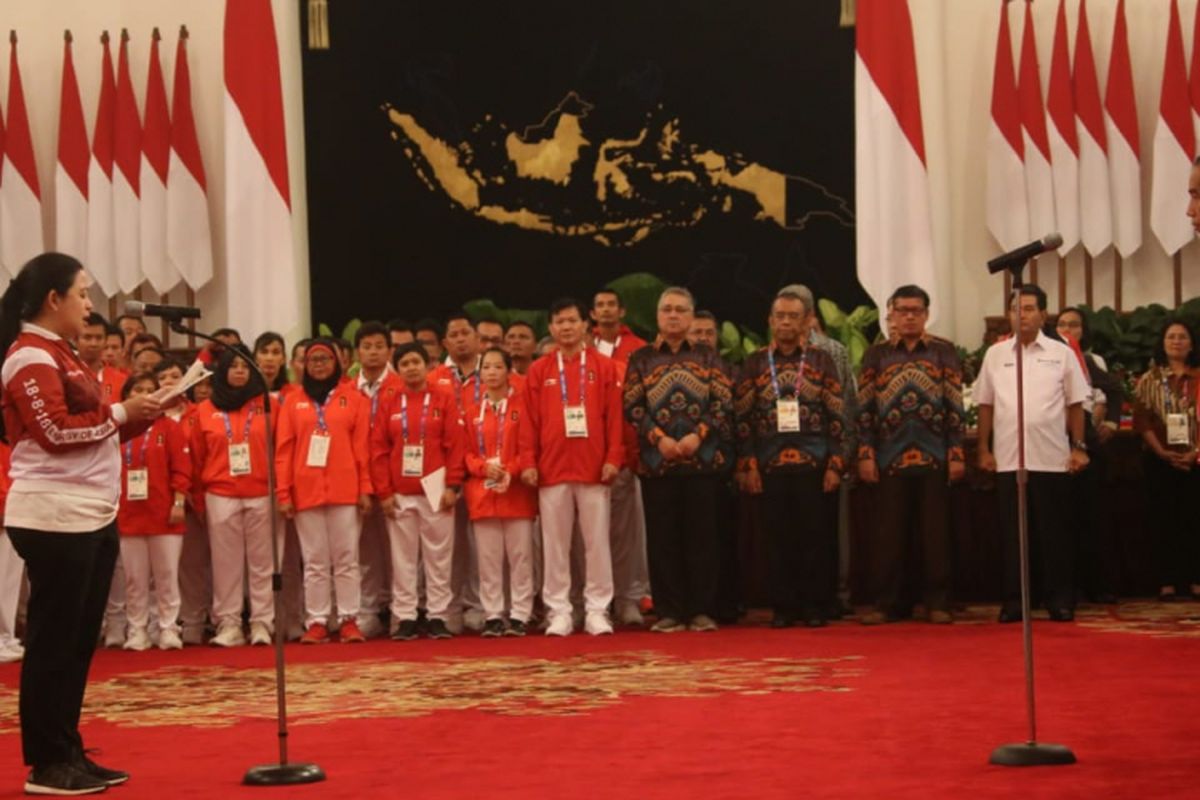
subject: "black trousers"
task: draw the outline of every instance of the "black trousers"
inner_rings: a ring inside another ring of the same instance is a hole
[[[876,604],[879,611],[896,616],[904,616],[911,610],[904,598],[914,544],[920,553],[921,579],[920,584],[910,581],[916,594],[922,597],[928,610],[948,610],[950,575],[949,495],[947,470],[909,475],[881,475],[879,483],[877,528],[871,556],[878,594]]]
[[[1030,472],[1027,490],[1029,517],[1029,554],[1031,586],[1047,608],[1074,609],[1074,553],[1073,532],[1068,520],[1071,476],[1067,473]],[[1003,590],[1004,602],[1009,607],[1018,607],[1020,602],[1020,580],[1016,472],[1002,472],[997,474],[997,499],[1005,565]]]
[[[27,613],[24,656],[21,673],[19,706],[24,762],[34,768],[77,759],[84,750],[78,728],[89,668],[98,638],[119,547],[117,528],[115,522],[97,531],[88,533],[60,533],[8,527],[13,546],[26,563],[30,585]]]
[[[1190,584],[1200,584],[1200,522],[1196,510],[1196,500],[1200,493],[1200,468],[1195,467],[1187,473],[1170,466],[1152,453],[1144,454],[1144,485],[1147,496],[1149,532],[1154,540],[1158,579],[1160,586],[1174,586],[1178,592],[1190,591]]]
[[[741,567],[739,555],[739,500],[737,490],[729,485],[727,479],[722,479],[718,484],[716,501],[717,515],[718,581],[715,610],[720,620],[732,622],[739,616],[743,601]]]
[[[836,580],[836,572],[831,573],[829,568],[832,545],[828,522],[828,499],[822,490],[823,472],[814,470],[802,472],[776,472],[763,475],[763,517],[766,528],[770,560],[769,576],[772,605],[776,613],[807,618],[825,617],[829,597]]]
[[[1089,466],[1071,479],[1070,519],[1074,530],[1075,545],[1078,556],[1077,587],[1088,600],[1117,592],[1119,561],[1116,528],[1113,523],[1112,506],[1104,485],[1104,478],[1107,468],[1107,453],[1097,441],[1094,448],[1089,440]]]
[[[718,580],[717,493],[723,489],[717,476],[682,476],[673,477],[641,478],[647,530],[647,549],[652,593],[655,610],[660,618],[668,617],[685,622],[700,614],[714,615]]]

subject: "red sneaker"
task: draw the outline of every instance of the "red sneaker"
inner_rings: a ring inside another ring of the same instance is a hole
[[[354,619],[348,619],[342,623],[339,632],[340,641],[344,643],[360,643],[366,640],[357,623]]]
[[[329,638],[327,627],[319,623],[311,624],[300,639],[300,644],[318,644],[327,642]]]

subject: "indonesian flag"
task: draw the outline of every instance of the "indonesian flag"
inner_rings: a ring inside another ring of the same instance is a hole
[[[10,56],[6,135],[0,175],[0,262],[11,277],[15,276],[26,262],[45,250],[38,178],[17,56],[17,41],[15,32],[10,35]]]
[[[1129,257],[1142,245],[1142,211],[1140,173],[1140,145],[1126,21],[1124,0],[1118,0],[1116,17],[1105,98],[1105,123],[1108,140],[1109,170],[1115,246],[1120,255]],[[1180,172],[1180,181],[1188,173]]]
[[[100,89],[93,133],[91,156],[88,171],[88,184],[89,194],[88,211],[87,266],[103,293],[111,297],[119,292],[114,234],[113,189],[114,144],[113,140],[116,103],[116,84],[108,35],[105,31],[101,38],[103,52]]]
[[[56,250],[71,255],[85,263],[87,259],[88,208],[88,176],[90,155],[82,105],[72,55],[72,39],[69,32],[65,35],[55,179]]]
[[[181,27],[175,62],[170,135],[170,146],[166,200],[166,240],[167,254],[173,267],[192,289],[198,289],[212,279],[213,272],[213,257],[204,165],[200,153],[191,103],[190,81],[186,45],[188,36],[186,27]]]
[[[1048,131],[1054,184],[1055,208],[1058,230],[1064,239],[1058,252],[1062,255],[1069,253],[1080,241],[1079,184],[1079,149],[1074,102],[1071,79],[1071,70],[1066,21],[1065,0],[1059,1],[1052,53],[1049,85],[1047,95],[1047,107],[1050,123]]]
[[[292,231],[284,114],[277,43],[270,0],[228,0],[225,7],[224,46],[225,103],[224,114],[226,199],[225,210],[226,252],[229,286],[229,323],[244,330],[293,330],[299,318]]]
[[[141,153],[141,125],[129,69],[128,47],[129,35],[123,29],[118,61],[114,129],[113,212],[114,222],[114,248],[117,268],[118,286],[122,292],[131,293],[142,281],[142,271],[140,265],[140,215],[139,184]]]
[[[1181,23],[1177,0],[1172,0],[1159,111],[1154,137],[1150,223],[1151,228],[1167,253],[1173,255],[1196,236],[1191,223],[1187,216],[1188,196],[1184,190],[1184,181],[1190,170],[1195,154],[1195,138]]]
[[[898,285],[917,283],[932,295],[931,311],[936,312],[940,305],[937,299],[939,287],[935,280],[929,191],[913,33],[907,0],[859,0],[857,15],[856,104],[856,172],[858,273],[861,284],[881,308]]]
[[[1093,256],[1098,256],[1112,244],[1112,212],[1105,123],[1086,10],[1086,0],[1081,0],[1074,57],[1073,79],[1079,150],[1079,181],[1080,235],[1086,251]]]
[[[1026,194],[1024,162],[1025,152],[1021,113],[1015,77],[1008,18],[1007,3],[1000,2],[1000,25],[997,40],[991,104],[991,119],[987,141],[987,196],[986,215],[988,228],[1002,249],[1010,250],[1027,243],[1030,239],[1028,199]]]
[[[1024,171],[1028,203],[1030,232],[1037,238],[1057,230],[1055,207],[1054,183],[1051,161],[1050,147],[1046,123],[1046,112],[1041,91],[1034,30],[1030,2],[1025,2],[1024,29],[1020,54],[1018,90],[1024,149]]]
[[[140,260],[143,273],[157,293],[167,293],[178,281],[178,275],[168,262],[166,242],[166,202],[170,127],[164,81],[159,56],[159,32],[156,27],[153,32],[147,82],[140,168]]]

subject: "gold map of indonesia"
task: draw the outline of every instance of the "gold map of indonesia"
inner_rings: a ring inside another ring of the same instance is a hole
[[[844,227],[853,227],[854,217],[845,200],[805,177],[784,174],[735,155],[729,156],[683,142],[678,119],[655,120],[656,114],[646,114],[646,125],[627,139],[606,138],[597,145],[587,137],[586,120],[595,107],[571,91],[539,124],[525,128],[520,134],[487,117],[491,132],[479,124],[472,129],[478,140],[451,144],[430,133],[413,115],[385,104],[394,139],[399,142],[417,174],[432,191],[443,193],[452,203],[479,218],[495,223],[563,236],[588,237],[606,246],[633,245],[661,229],[695,226],[709,214],[734,214],[748,208],[755,220],[801,231],[815,218],[825,217]],[[533,191],[517,193],[524,197],[540,197],[542,209],[494,201],[516,182]],[[489,174],[475,154],[502,148],[504,167]]]

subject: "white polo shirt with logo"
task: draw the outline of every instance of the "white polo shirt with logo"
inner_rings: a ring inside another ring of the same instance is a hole
[[[1078,360],[1070,347],[1039,332],[1035,341],[1025,347],[1023,357],[1027,470],[1038,472],[1066,472],[1070,454],[1070,444],[1067,428],[1066,410],[1068,406],[1083,402],[1091,391]],[[994,344],[987,350],[977,379],[972,390],[972,397],[976,405],[993,405],[993,451],[999,472],[1014,472],[1018,465],[1017,419],[1016,406],[1016,346],[1019,339],[1015,338]]]

